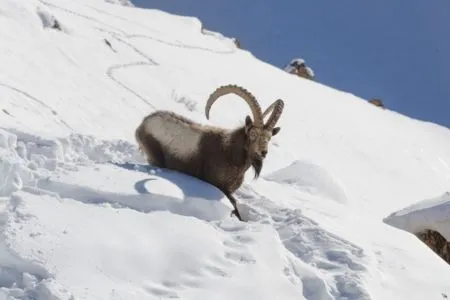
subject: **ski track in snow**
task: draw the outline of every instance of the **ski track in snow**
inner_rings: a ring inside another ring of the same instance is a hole
[[[127,42],[121,38],[116,34],[112,32],[109,32],[115,40],[116,40],[129,47],[146,60],[147,61],[142,61],[125,64],[120,64],[109,67],[107,71],[107,75],[114,81],[128,91],[156,110],[156,107],[148,100],[144,97],[140,95],[132,89],[128,87],[124,84],[114,77],[114,73],[116,70],[139,66],[157,66],[158,63],[141,51],[131,44]]]
[[[123,34],[129,38],[139,38],[150,39],[164,44],[170,46],[188,49],[207,51],[212,53],[221,54],[231,54],[235,53],[235,49],[225,50],[219,50],[196,46],[188,45],[177,40],[176,43],[167,41],[153,37],[145,35],[139,34],[127,34],[121,30],[122,35]],[[146,30],[155,31],[155,29],[147,27],[140,23],[122,17],[88,5],[85,6],[91,9],[103,14],[137,25]],[[112,26],[105,24],[110,27]]]
[[[107,69],[106,73],[109,78],[151,107],[156,110],[157,108],[147,99],[114,77],[114,73],[119,70],[139,66],[158,66],[158,63],[143,52],[138,49],[137,47],[126,41],[122,38],[131,39],[136,38],[143,39],[147,39],[161,43],[170,46],[188,49],[206,51],[218,54],[232,54],[236,51],[232,49],[224,51],[206,48],[204,47],[188,45],[178,41],[174,42],[166,41],[150,36],[139,34],[130,34],[117,27],[110,25],[92,17],[82,14],[73,11],[48,2],[43,0],[37,0],[46,6],[55,8],[102,25],[114,29],[116,32],[102,28],[95,28],[100,31],[108,33],[116,40],[129,47],[139,55],[143,57],[146,61],[131,62],[127,64],[119,64],[111,66]],[[90,8],[98,12],[110,15],[102,10],[91,7]],[[147,28],[141,25],[143,27]]]
[[[112,26],[101,21],[86,15],[78,13],[73,11],[53,4],[42,0],[38,0],[44,5],[58,9],[74,15],[85,19],[91,21],[95,22],[107,27],[113,28],[116,32],[101,28],[95,28],[99,31],[109,33],[113,38],[129,47],[141,56],[145,58],[147,61],[139,62],[134,62],[126,64],[121,64],[110,66],[106,71],[107,76],[116,83],[142,101],[150,106],[154,109],[157,109],[151,102],[144,97],[140,95],[132,89],[128,87],[124,84],[114,77],[114,72],[119,69],[123,69],[131,67],[140,66],[156,66],[157,64],[154,60],[149,57],[144,53],[129,43],[120,38],[120,34],[129,39],[129,35],[119,28]],[[117,32],[121,32],[119,34]]]
[[[27,98],[32,100],[40,105],[50,112],[51,116],[56,116],[58,117],[58,121],[68,129],[73,132],[73,129],[61,118],[57,112],[44,102],[24,91],[7,84],[0,82],[0,86],[8,89],[18,93],[26,97]],[[7,113],[7,114],[11,115],[8,113]]]

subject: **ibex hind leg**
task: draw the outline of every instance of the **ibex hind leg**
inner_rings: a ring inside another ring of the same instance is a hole
[[[148,150],[146,154],[147,156],[147,160],[150,165],[160,168],[165,168],[165,163],[164,156],[161,150],[162,149],[151,149],[149,152]]]
[[[148,163],[153,166],[161,168],[165,168],[165,161],[161,146],[159,142],[151,136],[149,135],[144,138],[138,138],[139,149],[143,152],[146,157]]]

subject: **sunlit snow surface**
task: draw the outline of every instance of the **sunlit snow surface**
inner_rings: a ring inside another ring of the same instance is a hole
[[[236,48],[232,40],[218,33],[203,30],[200,20],[96,0],[64,1],[3,0],[0,6],[0,198],[1,205],[0,299],[253,299],[441,299],[450,293],[450,267],[404,227],[385,224],[387,216],[421,200],[435,198],[450,190],[450,131],[433,124],[420,122],[387,110],[381,110],[354,96],[289,74],[254,58],[250,53]],[[224,96],[212,109],[210,122],[204,117],[204,105],[209,94],[218,86],[229,83],[242,85],[253,93],[264,109],[279,97],[285,101],[285,109],[280,121],[281,131],[273,140],[260,178],[256,181],[249,170],[245,183],[236,193],[244,223],[230,216],[232,206],[219,190],[197,179],[173,171],[149,167],[135,146],[134,131],[144,116],[158,109],[173,110],[201,123],[232,127],[242,124],[250,109],[236,96]],[[448,214],[436,214],[439,222],[448,224]]]

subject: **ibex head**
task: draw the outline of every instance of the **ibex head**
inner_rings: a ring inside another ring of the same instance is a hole
[[[274,136],[279,132],[281,128],[275,126],[283,111],[284,103],[280,98],[274,102],[262,113],[261,108],[256,99],[250,92],[240,86],[232,85],[227,85],[218,88],[210,95],[205,108],[206,117],[209,119],[209,112],[214,102],[221,96],[231,93],[238,95],[248,103],[253,115],[253,120],[247,115],[245,119],[245,134],[246,138],[243,147],[246,150],[255,171],[255,177],[258,177],[261,171],[263,165],[263,161],[267,154],[268,150],[268,144],[273,136]],[[270,113],[272,112],[266,123],[264,123],[264,117]]]

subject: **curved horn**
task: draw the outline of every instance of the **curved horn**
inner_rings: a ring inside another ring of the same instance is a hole
[[[262,114],[263,119],[272,111],[276,103],[276,101],[275,101],[267,108],[266,109],[263,114],[263,116]]]
[[[254,120],[255,127],[263,127],[263,120],[261,108],[256,99],[251,93],[242,87],[235,85],[226,85],[218,88],[210,95],[205,108],[205,114],[208,120],[209,118],[209,113],[212,106],[215,101],[220,97],[229,93],[233,93],[239,96],[246,101],[250,108],[252,112]]]
[[[266,128],[272,129],[274,128],[282,113],[284,108],[284,104],[283,100],[279,99],[278,99],[272,103],[264,112],[262,116],[263,118],[272,111],[272,113],[269,118],[265,125]]]

